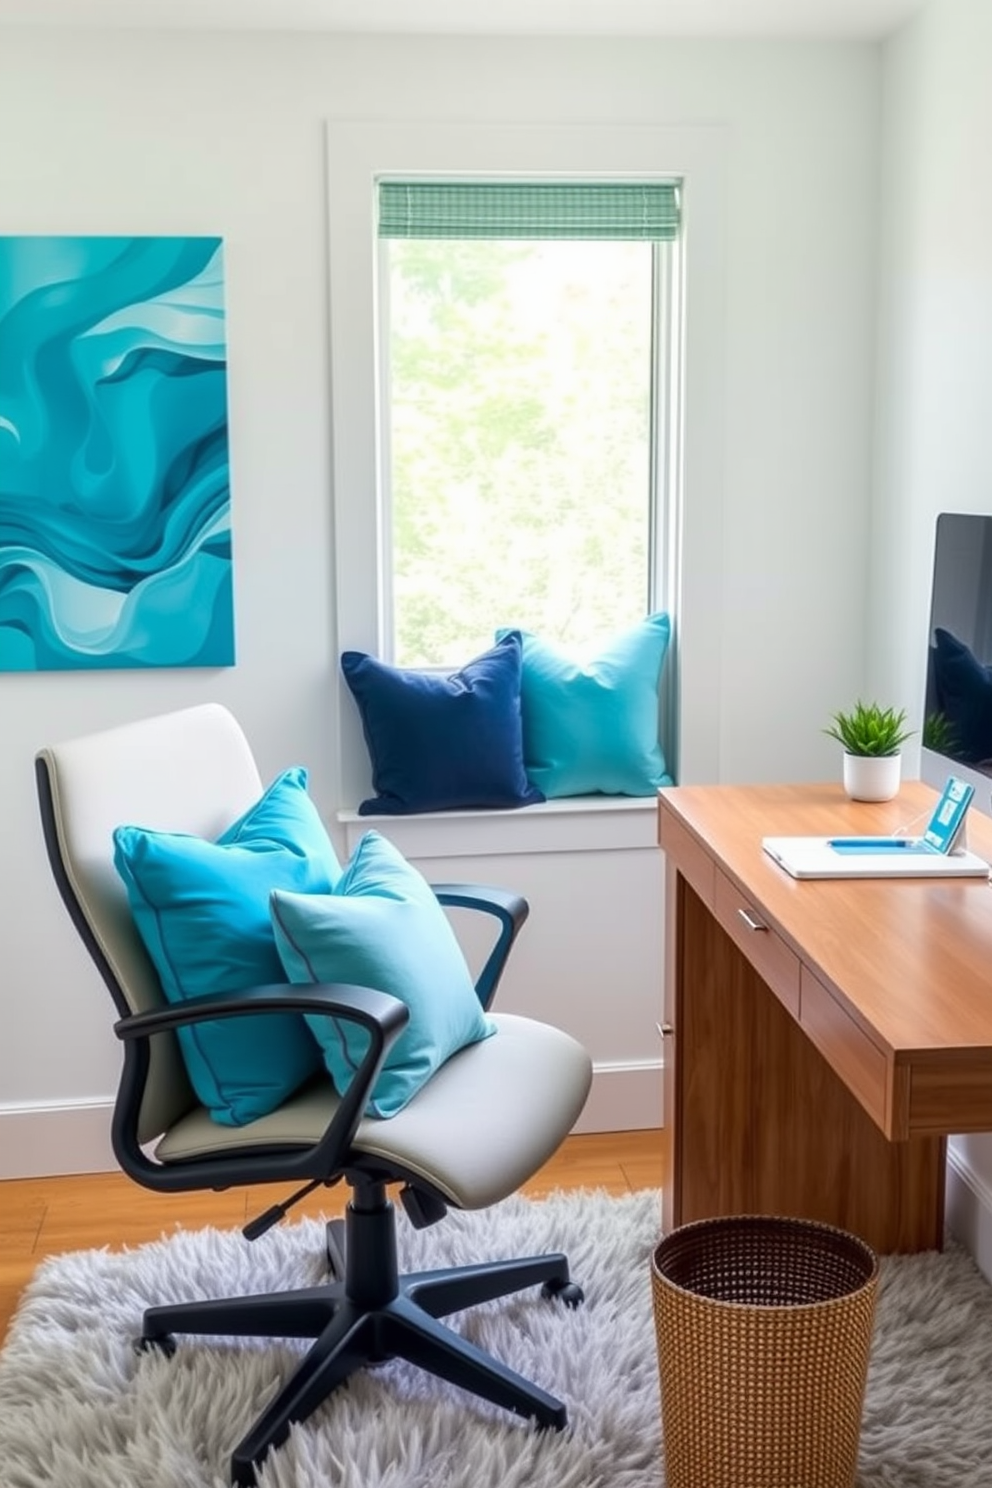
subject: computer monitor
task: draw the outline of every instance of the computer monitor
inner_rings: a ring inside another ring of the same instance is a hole
[[[924,719],[921,743],[921,778],[936,789],[941,790],[951,774],[975,786],[972,807],[992,816],[992,514],[941,513],[936,520],[928,641]]]

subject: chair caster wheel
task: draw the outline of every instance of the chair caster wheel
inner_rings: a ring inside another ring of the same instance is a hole
[[[578,1284],[572,1281],[547,1281],[542,1286],[541,1293],[544,1298],[559,1301],[571,1309],[575,1309],[583,1303],[585,1299],[584,1291]]]
[[[153,1351],[159,1352],[168,1358],[173,1357],[177,1349],[177,1345],[175,1337],[169,1333],[156,1337],[149,1337],[141,1336],[132,1340],[132,1349],[138,1355]]]

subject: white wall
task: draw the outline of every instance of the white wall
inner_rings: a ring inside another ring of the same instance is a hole
[[[992,177],[986,149],[992,134],[992,9],[987,0],[940,0],[886,47],[884,56],[882,178],[884,185],[881,243],[877,469],[872,550],[873,599],[868,633],[875,684],[915,702],[918,719],[922,711],[934,526],[939,510],[992,512]],[[949,1189],[949,1216],[988,1274],[992,1274],[992,1134],[953,1139]]]
[[[342,803],[334,799],[338,692],[334,617],[329,396],[326,185],[324,119],[519,121],[539,135],[551,124],[718,126],[725,138],[725,282],[711,378],[722,382],[724,423],[708,432],[722,490],[711,532],[694,531],[684,562],[692,585],[706,587],[710,664],[684,677],[686,715],[706,721],[705,737],[683,755],[685,778],[816,778],[836,772],[834,750],[819,732],[827,714],[862,687],[872,406],[879,54],[868,44],[704,43],[161,35],[0,32],[0,230],[6,233],[220,232],[226,239],[238,667],[220,672],[0,675],[0,1174],[22,1159],[98,1144],[118,1064],[105,995],[57,901],[43,857],[32,779],[32,753],[44,741],[214,696],[229,704],[244,722],[266,777],[292,761],[309,764],[314,796],[330,820]],[[660,985],[659,922],[637,935],[634,914],[620,920],[610,995],[583,967],[587,946],[562,933],[539,964],[524,956],[507,991],[514,1005],[527,1006],[539,980],[557,988],[549,1010],[587,1037],[600,1064],[638,1066],[657,1057],[653,988]],[[564,853],[536,887],[554,880],[561,914],[573,868],[586,896],[608,906],[616,885],[605,857],[596,889]],[[646,849],[635,895],[657,874],[657,856]],[[623,1017],[615,1018],[615,989],[630,999]]]

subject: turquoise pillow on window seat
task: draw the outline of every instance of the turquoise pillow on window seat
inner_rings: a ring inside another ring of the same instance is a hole
[[[277,887],[304,893],[329,893],[340,879],[341,867],[318,813],[307,793],[307,772],[298,766],[280,775],[255,804],[215,841],[124,824],[114,832],[115,865],[124,883],[139,933],[157,970],[167,1002],[179,1003],[195,996],[287,981],[269,919],[269,895]],[[178,1029],[179,1042],[193,1089],[215,1121],[236,1127],[274,1110],[320,1066],[320,1051],[300,1013],[237,1016]]]
[[[657,612],[609,641],[593,658],[582,662],[532,633],[522,632],[523,659],[521,698],[525,768],[529,779],[548,799],[589,794],[652,796],[660,786],[672,783],[659,742],[659,687],[671,631],[668,613]]]

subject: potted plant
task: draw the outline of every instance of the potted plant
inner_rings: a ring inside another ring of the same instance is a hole
[[[843,744],[844,787],[849,796],[855,800],[882,801],[891,799],[898,792],[901,774],[901,746],[914,732],[906,728],[906,713],[874,702],[868,703],[858,700],[851,711],[839,711],[832,715],[832,723],[823,731]]]

